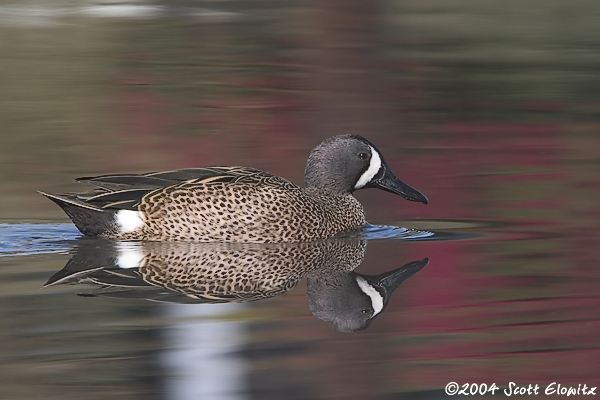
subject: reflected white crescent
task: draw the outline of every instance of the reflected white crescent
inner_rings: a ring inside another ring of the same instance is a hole
[[[382,311],[384,305],[383,298],[380,293],[367,282],[363,277],[357,276],[356,280],[360,289],[368,296],[370,297],[373,309],[374,309],[373,317]]]

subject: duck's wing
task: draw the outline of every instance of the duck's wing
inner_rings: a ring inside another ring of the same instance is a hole
[[[41,193],[59,204],[69,203],[86,208],[92,208],[96,210],[109,209],[124,209],[135,210],[144,195],[155,190],[179,184],[203,184],[208,185],[216,183],[229,183],[240,182],[269,184],[281,186],[295,186],[283,178],[252,168],[235,166],[237,167],[218,167],[192,168],[142,174],[120,174],[78,178],[75,182],[84,182],[97,187],[92,190],[77,193],[55,194]]]

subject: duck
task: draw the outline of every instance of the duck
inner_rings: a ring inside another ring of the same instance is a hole
[[[141,241],[81,240],[71,251],[71,257],[65,267],[51,276],[44,286],[87,284],[93,288],[79,293],[83,297],[105,297],[121,299],[143,299],[157,302],[193,304],[242,303],[264,300],[287,293],[296,287],[302,279],[306,279],[306,291],[311,313],[340,332],[356,332],[367,328],[373,319],[385,309],[396,289],[406,280],[424,268],[429,262],[428,258],[408,263],[400,267],[373,276],[354,272],[363,263],[368,241],[359,235],[308,242],[276,243],[200,243],[189,241]]]
[[[392,171],[375,145],[360,135],[338,135],[326,139],[312,150],[308,158],[305,171],[305,188],[301,187],[281,177],[254,168],[237,166],[192,168],[141,174],[117,174],[77,178],[76,182],[91,184],[93,188],[87,191],[58,194],[39,192],[60,206],[84,236],[127,240],[267,243],[311,241],[362,231],[367,224],[364,208],[352,193],[367,188],[377,188],[400,196],[407,200],[428,204],[428,198],[416,189],[401,181]]]

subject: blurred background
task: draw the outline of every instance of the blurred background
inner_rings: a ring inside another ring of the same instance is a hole
[[[232,0],[112,1],[0,1],[0,251],[0,383],[7,398],[190,398],[190,392],[217,399],[316,398],[443,398],[446,382],[471,383],[592,383],[600,378],[600,297],[600,234],[600,3],[587,0],[531,0],[495,2],[468,0],[338,0],[310,1]],[[364,333],[340,334],[310,315],[302,285],[283,297],[256,304],[165,308],[151,303],[77,298],[75,289],[40,290],[45,280],[68,260],[69,244],[51,254],[37,251],[36,237],[76,239],[77,235],[62,212],[35,190],[58,192],[76,189],[72,178],[118,172],[144,172],[213,165],[245,165],[265,170],[301,184],[309,150],[328,136],[349,133],[364,135],[378,147],[398,176],[430,197],[427,207],[378,191],[357,192],[371,222],[476,236],[468,240],[410,241],[370,241],[362,273],[376,274],[427,256],[431,264],[401,287],[384,313]],[[178,349],[197,356],[188,365],[172,354]],[[185,322],[196,326],[194,335],[183,334]],[[197,354],[188,349],[204,344]]]

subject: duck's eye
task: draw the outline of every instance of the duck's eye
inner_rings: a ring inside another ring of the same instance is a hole
[[[362,153],[362,152],[358,154],[358,157],[363,160],[368,158],[368,154],[366,153]]]

